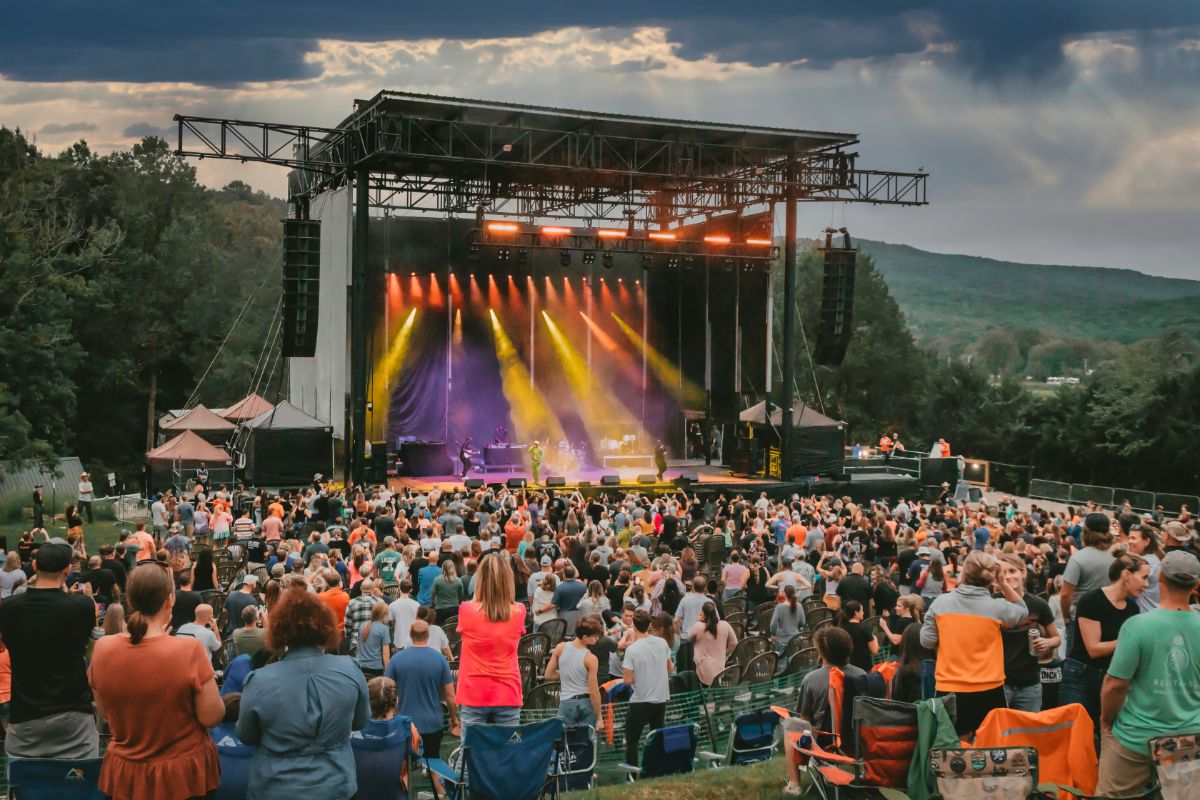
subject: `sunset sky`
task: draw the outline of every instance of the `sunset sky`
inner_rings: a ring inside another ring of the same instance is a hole
[[[861,167],[930,171],[929,207],[914,210],[823,205],[802,208],[801,234],[810,236],[832,221],[863,237],[1012,260],[1136,268],[1149,273],[1200,278],[1200,3],[1193,0],[924,0],[681,2],[343,2],[216,0],[199,6],[126,0],[87,4],[44,0],[7,6],[0,32],[0,125],[19,127],[50,153],[83,138],[98,152],[126,147],[147,133],[174,139],[173,113],[331,126],[349,114],[353,100],[390,89],[628,113],[855,132],[863,138]],[[198,161],[200,180],[217,187],[236,177],[281,197],[287,189],[281,168]]]

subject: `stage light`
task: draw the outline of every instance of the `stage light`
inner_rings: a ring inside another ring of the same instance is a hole
[[[480,249],[478,245],[471,244],[468,250],[467,256],[469,260],[478,260],[480,256]]]
[[[418,273],[414,271],[410,273],[410,276],[415,277],[417,274]]]
[[[595,232],[597,237],[607,239],[615,239],[626,238],[628,231],[615,229],[599,229]]]
[[[570,228],[558,226],[543,226],[541,229],[541,235],[551,237],[570,235],[572,231]]]
[[[723,264],[725,271],[729,272],[733,270],[735,264],[734,260],[730,258],[723,259]]]
[[[517,264],[525,264],[527,260],[528,254],[528,250],[525,248],[519,248],[517,251]]]
[[[709,244],[729,244],[731,240],[730,236],[721,234],[705,235],[703,241]]]
[[[745,244],[753,246],[771,246],[773,243],[771,239],[757,238],[747,238]]]
[[[648,254],[644,254],[642,258],[642,266],[643,270],[648,270],[652,267],[653,260],[652,256]]]
[[[571,265],[571,253],[568,249],[564,249],[560,251],[559,262],[561,266],[566,267]]]
[[[654,373],[663,387],[679,400],[683,408],[702,408],[706,398],[705,391],[700,386],[689,380],[671,360],[651,345],[615,312],[609,312],[612,318],[635,347],[645,355],[647,365]]]
[[[612,269],[614,265],[614,258],[611,252],[605,252],[602,257],[602,263],[604,268],[608,269]]]
[[[652,240],[663,241],[676,241],[676,233],[657,231],[648,232],[648,238]]]
[[[519,230],[519,224],[510,222],[489,222],[486,226],[487,231],[491,233],[517,233]]]
[[[667,266],[670,268],[677,268],[679,265],[679,257],[674,255],[670,255],[667,260]]]
[[[582,260],[585,265],[590,265],[594,264],[595,260],[595,251],[586,251],[583,255]]]
[[[683,265],[685,269],[692,269],[695,263],[695,260],[693,256],[685,256],[683,259]]]
[[[500,261],[508,261],[511,254],[509,248],[499,248],[497,252],[497,259]]]

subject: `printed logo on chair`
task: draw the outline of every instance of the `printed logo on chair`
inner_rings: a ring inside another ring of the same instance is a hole
[[[507,741],[507,745],[519,745],[523,743],[523,737],[521,731],[514,731]]]
[[[77,782],[83,782],[85,779],[83,768],[73,767],[75,768],[69,768],[64,778],[66,781]]]

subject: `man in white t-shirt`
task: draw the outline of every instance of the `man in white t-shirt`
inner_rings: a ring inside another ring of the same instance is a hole
[[[151,514],[153,531],[156,539],[161,540],[165,538],[168,527],[166,506],[162,499],[162,495],[156,495],[154,501],[151,506]]]
[[[181,625],[176,635],[198,639],[209,653],[217,653],[221,647],[221,641],[215,630],[214,612],[212,606],[207,604],[201,604],[196,607],[195,614],[195,621]]]
[[[663,727],[666,707],[670,696],[669,677],[672,667],[670,648],[663,638],[648,634],[651,618],[645,611],[634,613],[634,642],[627,647],[623,661],[623,678],[625,683],[633,687],[626,718],[626,743],[625,762],[635,766],[639,764],[638,754],[643,730],[648,726],[651,731]]]
[[[81,515],[85,515],[89,524],[93,523],[93,519],[92,504],[94,500],[94,490],[88,472],[82,472],[78,484],[77,503],[79,507],[79,511]]]
[[[411,597],[412,589],[412,581],[408,578],[404,578],[399,585],[400,596],[389,605],[389,618],[393,626],[393,643],[396,648],[403,648],[411,645],[410,632],[412,624],[416,619],[420,605]]]

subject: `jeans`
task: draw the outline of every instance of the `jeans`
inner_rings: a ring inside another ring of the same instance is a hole
[[[478,724],[491,724],[509,726],[516,726],[520,724],[520,714],[521,708],[517,706],[459,706],[460,720],[463,725]]]
[[[727,600],[733,597],[743,590],[739,588],[726,588],[723,592],[722,599]]]
[[[625,729],[625,763],[635,766],[639,765],[639,750],[642,732],[648,724],[651,730],[663,727],[665,718],[666,703],[631,703],[628,706]]]
[[[1100,693],[1105,671],[1096,667],[1068,658],[1062,664],[1062,681],[1059,697],[1059,704],[1063,706],[1073,703],[1082,704],[1099,732]]]
[[[1041,682],[1028,686],[1014,686],[1006,684],[1004,688],[1005,698],[1010,709],[1034,713],[1039,713],[1042,709],[1042,701],[1043,695]]]
[[[569,727],[583,725],[595,726],[596,722],[595,712],[590,697],[561,699],[557,715],[563,719],[565,726]]]

